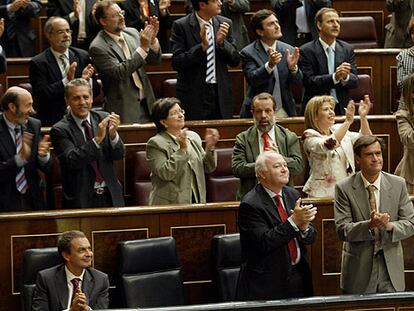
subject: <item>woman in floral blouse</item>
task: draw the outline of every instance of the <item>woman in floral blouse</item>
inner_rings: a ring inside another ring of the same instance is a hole
[[[364,100],[357,104],[359,107],[358,111],[360,118],[360,129],[359,133],[348,131],[354,120],[355,106],[354,102],[350,101],[346,109],[345,123],[335,124],[335,102],[332,96],[315,96],[307,103],[305,111],[305,130],[302,137],[304,150],[308,158],[310,169],[310,176],[302,190],[311,197],[334,197],[334,185],[340,180],[355,172],[354,156],[353,151],[353,143],[359,136],[371,134],[367,116],[371,103],[368,95],[364,95]]]

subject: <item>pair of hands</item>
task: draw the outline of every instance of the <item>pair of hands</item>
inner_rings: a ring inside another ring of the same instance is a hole
[[[390,221],[390,215],[387,213],[382,213],[374,211],[372,211],[370,215],[369,228],[372,229],[376,228],[380,229],[384,229],[387,231],[392,231],[394,227],[394,226]]]
[[[20,152],[20,156],[23,160],[28,161],[29,158],[31,153],[33,138],[33,134],[29,132],[25,132],[23,133],[22,142],[22,148]],[[38,145],[38,148],[37,153],[39,157],[45,157],[49,152],[51,144],[50,137],[49,135],[44,135],[42,139],[40,141]]]
[[[295,206],[291,214],[291,218],[301,231],[305,231],[309,226],[310,223],[315,219],[317,212],[317,208],[315,207],[311,204],[302,206],[301,203],[301,199],[299,198],[296,202]]]
[[[21,8],[25,8],[30,2],[30,0],[14,0],[10,5],[10,10],[11,12],[15,12],[21,9]]]
[[[92,64],[89,64],[83,69],[82,74],[82,78],[88,81],[94,74],[95,73],[95,69]],[[74,79],[75,77],[76,70],[77,66],[77,62],[73,62],[70,66],[67,73],[67,79],[70,81]]]
[[[119,127],[120,123],[120,116],[114,113],[114,112],[110,112],[112,113],[110,114],[101,121],[98,126],[98,132],[95,137],[95,141],[98,145],[102,142],[105,137],[107,131],[109,131],[109,135],[112,140],[115,139],[117,132],[117,128]]]
[[[224,41],[227,36],[229,32],[230,26],[228,23],[224,22],[222,23],[221,23],[217,32],[215,35],[216,40],[216,44],[219,46],[223,46],[224,45]],[[205,25],[205,27],[201,27],[200,31],[201,45],[203,51],[206,51],[208,47],[207,28],[210,26]]]
[[[140,45],[144,50],[148,50],[152,44],[153,46],[157,41],[157,36],[159,29],[159,22],[157,17],[155,16],[150,16],[148,22],[145,22],[145,26],[144,29],[140,31]]]
[[[361,118],[366,118],[370,109],[372,105],[369,95],[364,95],[364,99],[362,100],[357,104],[352,100],[350,101],[345,109],[345,115],[346,117],[345,122],[352,124],[354,119],[355,111],[356,107],[354,106],[358,105],[358,113]]]
[[[87,311],[91,310],[89,306],[88,307],[88,302],[85,294],[79,289],[78,289],[75,294],[72,301],[69,311]]]
[[[215,146],[217,143],[220,137],[219,133],[217,129],[210,128],[206,128],[205,140],[206,144],[206,148],[209,150],[214,150]],[[188,130],[189,129],[185,128],[180,131],[180,132],[177,137],[178,142],[180,146],[180,149],[186,151],[188,146],[187,141],[187,132]]]
[[[342,64],[338,66],[335,70],[335,79],[339,81],[340,80],[346,80],[352,69],[351,64],[347,63],[348,62],[343,62]]]
[[[288,67],[290,71],[295,71],[297,67],[297,64],[299,59],[299,55],[300,51],[299,48],[295,47],[293,51],[293,53],[291,53],[289,49],[286,49],[286,54]],[[282,59],[282,55],[279,51],[275,51],[271,48],[269,48],[268,53],[269,57],[268,62],[269,66],[271,69],[279,63]]]

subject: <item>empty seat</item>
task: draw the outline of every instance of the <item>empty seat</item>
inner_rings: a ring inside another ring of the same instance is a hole
[[[55,246],[50,248],[44,248],[28,249],[24,251],[23,257],[23,261],[21,294],[22,304],[25,311],[31,311],[33,293],[36,283],[37,273],[42,270],[49,268],[62,263],[63,262]]]
[[[372,85],[371,78],[369,75],[365,74],[359,74],[358,77],[358,84],[357,88],[350,89],[350,98],[356,102],[358,102],[364,98],[364,95],[368,94],[370,97],[371,102],[374,103],[374,97]]]
[[[242,261],[241,257],[240,234],[235,234],[217,235],[213,237],[212,244],[212,250],[214,266],[214,278],[220,301],[233,301],[235,298],[237,284],[240,268]]]
[[[148,205],[149,195],[152,189],[152,184],[150,178],[150,169],[148,163],[146,159],[146,151],[139,151],[135,153],[134,160],[134,187],[135,205]]]
[[[141,240],[125,241],[119,243],[120,262],[120,284],[123,295],[123,299],[126,307],[130,308],[145,307],[156,307],[180,305],[184,305],[184,300],[183,287],[181,275],[181,268],[176,249],[175,240],[173,237],[161,237]]]
[[[371,16],[354,16],[352,17],[340,17],[340,23],[341,27],[340,32],[338,38],[349,43],[356,49],[373,48],[377,48],[378,46],[377,34],[375,24],[375,19]]]
[[[217,153],[217,166],[214,172],[206,175],[206,182],[207,202],[236,201],[236,194],[240,184],[239,178],[235,177],[233,174],[231,166],[233,148],[223,148],[221,149],[216,149]]]

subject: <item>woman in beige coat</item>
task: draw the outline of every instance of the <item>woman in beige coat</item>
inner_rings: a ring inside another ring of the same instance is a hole
[[[399,136],[404,148],[404,153],[402,158],[396,169],[395,174],[405,178],[409,194],[414,196],[414,97],[414,74],[409,74],[403,82],[402,93],[402,102],[399,109],[396,114]]]
[[[214,150],[219,138],[219,132],[215,129],[207,128],[205,138],[206,150],[203,149],[201,138],[197,133],[184,128],[184,110],[181,109],[180,102],[177,98],[163,98],[155,102],[152,114],[153,120],[157,127],[158,133],[147,141],[146,154],[151,172],[152,189],[149,200],[149,205],[179,204],[206,203],[205,173],[209,173],[215,170],[217,163],[217,156]]]

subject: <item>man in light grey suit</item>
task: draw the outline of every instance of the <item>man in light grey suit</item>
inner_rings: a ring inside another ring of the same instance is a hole
[[[64,264],[40,271],[38,275],[33,297],[32,311],[83,311],[95,309],[104,309],[108,308],[109,301],[108,296],[109,283],[108,276],[104,273],[92,268],[91,267],[93,255],[90,243],[83,232],[74,230],[65,232],[59,237],[57,245],[59,254],[64,259]]]
[[[95,16],[102,28],[90,46],[89,53],[102,81],[104,92],[107,98],[106,111],[113,112],[120,115],[122,123],[145,123],[151,121],[150,116],[155,99],[152,87],[144,68],[144,64],[159,64],[161,59],[161,50],[157,37],[159,23],[156,17],[150,17],[148,24],[140,34],[135,28],[125,28],[124,13],[116,3],[106,0],[98,2],[96,9]]]
[[[359,138],[354,144],[354,151],[357,163],[362,167],[360,172],[343,180],[336,185],[335,194],[335,220],[336,228],[339,238],[344,241],[343,246],[341,272],[341,288],[347,293],[354,294],[405,291],[404,272],[404,260],[401,240],[409,237],[414,234],[414,211],[412,203],[408,196],[404,179],[382,171],[383,163],[383,142],[375,136],[367,135]]]

